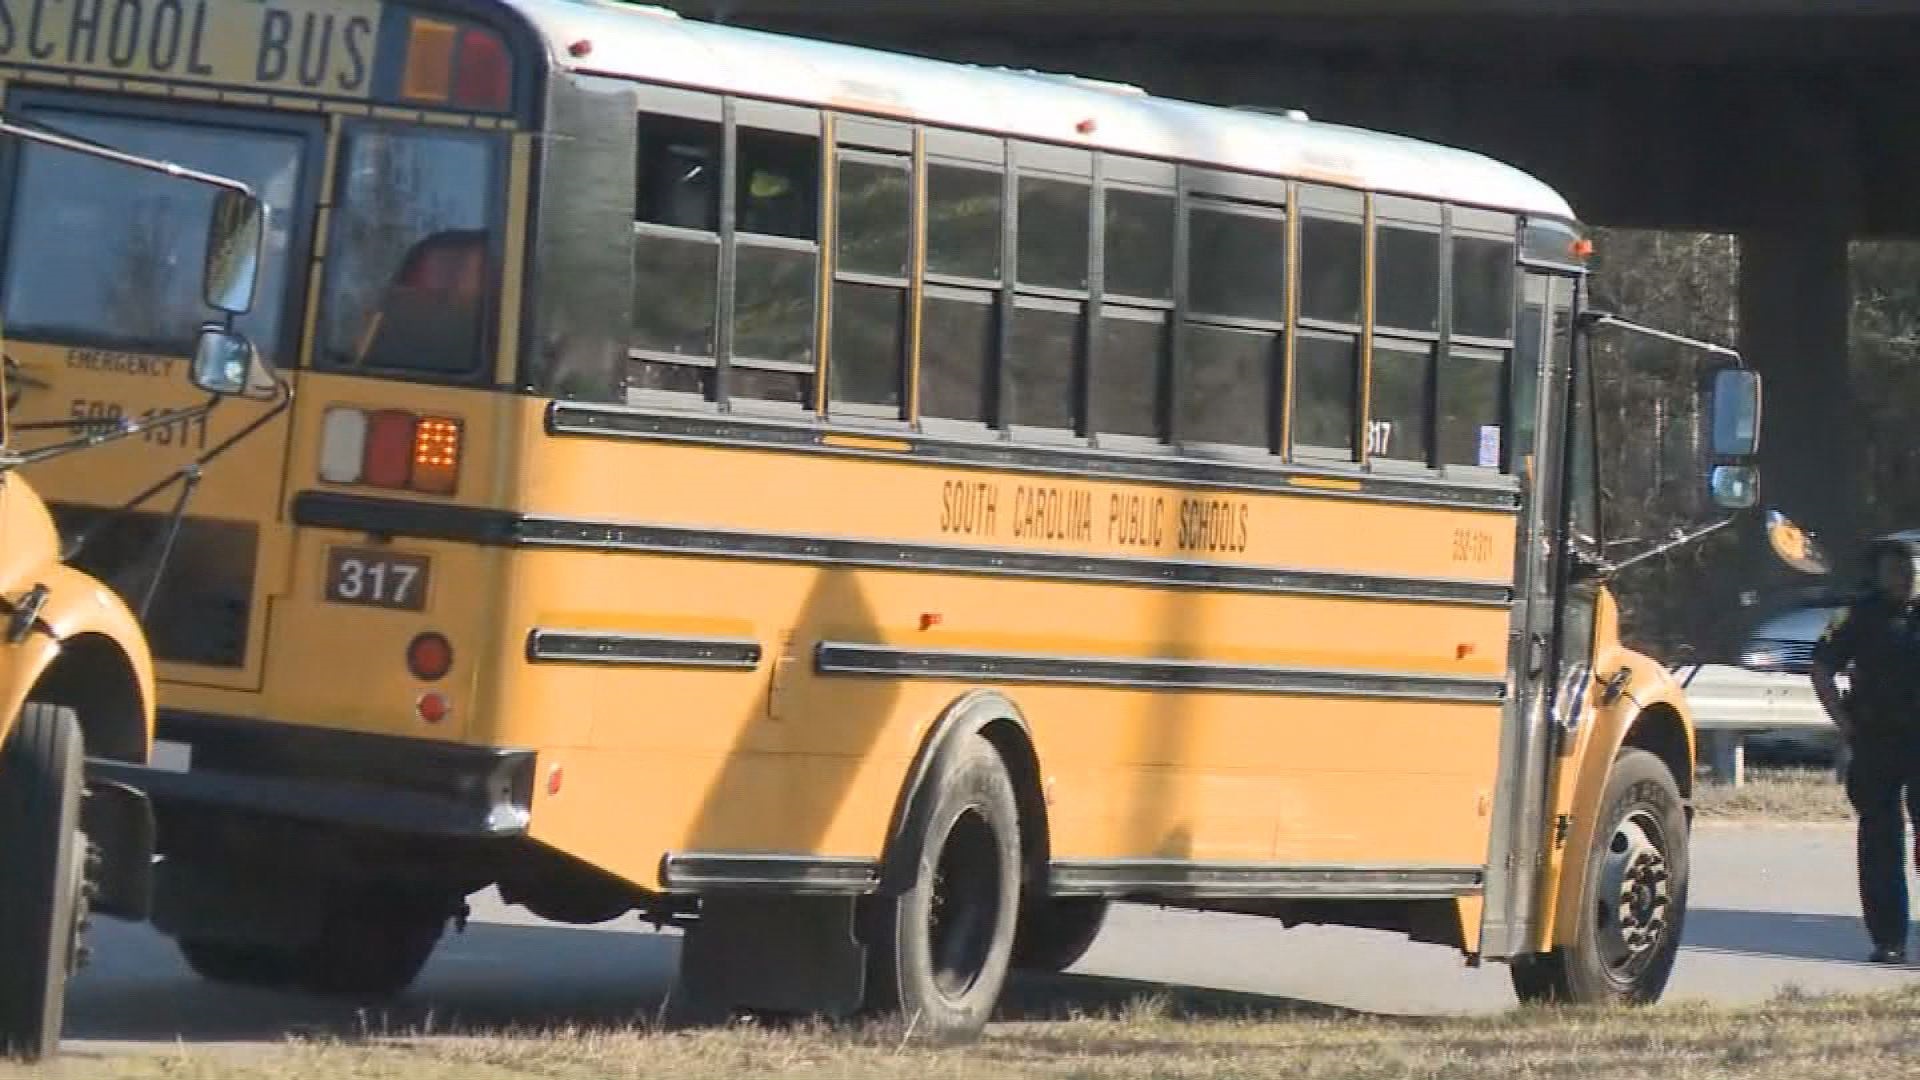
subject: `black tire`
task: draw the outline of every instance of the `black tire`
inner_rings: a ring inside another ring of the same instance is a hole
[[[1522,1003],[1629,1005],[1657,1002],[1670,978],[1683,932],[1688,882],[1688,827],[1684,803],[1671,771],[1654,754],[1629,746],[1616,756],[1601,804],[1599,824],[1585,862],[1587,902],[1575,944],[1541,955],[1518,958],[1510,965],[1514,988]]]
[[[83,745],[77,714],[70,708],[33,704],[25,706],[7,743],[0,747],[0,1056],[34,1061],[57,1052],[63,1020],[66,983],[79,957],[79,937],[86,923],[85,839],[80,829]]]
[[[300,975],[299,957],[294,951],[264,946],[213,941],[182,939],[177,944],[187,964],[197,975],[214,982],[269,989],[287,988],[296,985]]]
[[[195,973],[211,981],[261,988],[297,989],[330,996],[383,997],[399,994],[413,984],[431,956],[447,923],[447,906],[412,898],[370,892],[357,894],[330,906],[313,940],[300,947],[187,939],[177,941],[183,957]]]
[[[897,855],[913,860],[913,882],[901,895],[874,899],[866,938],[869,948],[868,1011],[896,1020],[917,1037],[955,1043],[977,1037],[993,1012],[1008,973],[1018,918],[1022,874],[1018,808],[1012,781],[996,749],[984,737],[970,737],[943,754],[927,781],[925,808],[903,835]]]
[[[1012,957],[1012,967],[1017,970],[1050,973],[1062,972],[1080,961],[1096,940],[1110,909],[1110,902],[1100,897],[1049,897],[1029,901],[1022,914]]]

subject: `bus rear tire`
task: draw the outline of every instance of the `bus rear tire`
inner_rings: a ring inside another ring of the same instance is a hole
[[[299,946],[182,938],[176,943],[192,971],[210,981],[268,989],[298,989],[324,995],[360,997],[387,997],[405,991],[418,977],[438,943],[447,922],[446,906],[419,899],[366,891],[328,906],[314,938]]]
[[[1109,901],[1100,897],[1046,897],[1029,902],[1021,918],[1012,958],[1012,967],[1016,970],[1053,974],[1065,971],[1084,958],[1101,931],[1111,906]]]
[[[76,712],[69,708],[30,703],[24,708],[7,743],[0,747],[0,910],[0,1059],[38,1060],[56,1053],[63,1023],[66,983],[79,958],[79,937],[86,923],[85,838],[81,828],[83,742]]]
[[[928,810],[908,824],[898,854],[913,861],[911,884],[900,895],[875,897],[870,903],[867,1011],[894,1019],[912,1034],[941,1042],[963,1042],[977,1037],[992,1014],[1009,971],[1019,912],[1022,861],[1017,798],[1005,764],[988,739],[975,735],[954,746],[928,778]]]
[[[1541,955],[1518,958],[1509,967],[1516,993],[1522,1003],[1628,1005],[1653,1003],[1662,995],[1676,961],[1684,920],[1688,879],[1687,823],[1684,802],[1671,772],[1656,755],[1629,746],[1616,756],[1601,804],[1599,823],[1585,866],[1587,903],[1575,943]]]

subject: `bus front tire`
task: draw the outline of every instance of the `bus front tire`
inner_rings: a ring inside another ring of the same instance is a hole
[[[0,747],[0,878],[0,1058],[37,1060],[57,1052],[63,1019],[66,982],[79,957],[79,937],[86,923],[85,838],[80,826],[83,744],[77,714],[69,708],[30,703],[24,708],[7,743]]]
[[[1012,967],[1017,970],[1052,974],[1062,972],[1079,962],[1091,948],[1103,926],[1110,908],[1110,901],[1100,897],[1048,897],[1030,901],[1022,915],[1012,958]]]
[[[936,1041],[959,1042],[977,1037],[992,1014],[1009,970],[1019,911],[1022,860],[1017,798],[1006,766],[990,741],[976,734],[955,746],[930,775],[928,810],[908,825],[899,853],[913,860],[911,884],[899,895],[872,898],[869,944],[868,1012],[895,1019],[913,1033]]]
[[[1658,756],[1630,746],[1616,756],[1602,801],[1599,825],[1585,864],[1587,902],[1575,942],[1548,953],[1515,959],[1510,968],[1518,999],[1527,1004],[1648,1004],[1661,997],[1676,959],[1685,915],[1688,872],[1686,807],[1672,774]]]

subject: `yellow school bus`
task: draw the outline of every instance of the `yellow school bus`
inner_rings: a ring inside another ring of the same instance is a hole
[[[68,976],[84,955],[83,932],[91,913],[144,918],[154,851],[154,821],[142,792],[103,778],[83,784],[84,755],[138,765],[148,761],[155,708],[153,664],[134,608],[67,561],[82,538],[62,535],[29,478],[37,466],[212,414],[221,397],[257,387],[285,403],[271,374],[258,367],[249,344],[225,325],[225,317],[249,307],[260,261],[261,206],[242,183],[0,117],[0,149],[55,156],[89,177],[123,177],[138,170],[201,213],[182,217],[176,225],[205,224],[193,241],[204,251],[198,297],[222,322],[201,323],[192,362],[174,365],[208,398],[175,411],[71,430],[69,424],[12,423],[13,363],[0,370],[0,1059],[40,1059],[58,1048]],[[74,185],[20,210],[56,221],[101,194],[87,185]],[[8,276],[30,273],[42,250],[16,245],[7,253]],[[167,562],[163,551],[152,565],[158,574]],[[68,233],[65,243],[83,242],[84,234]]]
[[[581,0],[167,0],[156,5],[10,5],[0,64],[10,108],[247,179],[274,209],[261,303],[240,325],[298,388],[284,417],[225,416],[138,447],[172,461],[258,422],[248,467],[205,479],[154,616],[162,704],[154,765],[97,767],[151,793],[161,821],[155,921],[210,979],[365,994],[406,987],[471,892],[490,886],[543,917],[589,924],[631,911],[686,927],[681,986],[690,1002],[771,1012],[907,1013],[918,1031],[966,1036],[986,1020],[1009,969],[1070,966],[1119,900],[1393,929],[1511,964],[1523,999],[1650,1001],[1668,979],[1684,912],[1693,741],[1682,696],[1660,666],[1621,647],[1600,549],[1581,291],[1586,243],[1565,201],[1523,173],[1472,154],[1285,114],[1213,108],[1074,77],[970,68],[687,21],[656,9]],[[169,241],[161,203],[142,194],[0,296],[20,367],[46,384],[20,406],[80,422],[170,407],[170,284],[137,276],[77,287],[81,272]],[[1750,501],[1758,382],[1731,370],[1703,465],[1725,505]],[[119,470],[49,471],[46,490],[75,524],[126,494]],[[99,545],[100,574],[141,536],[136,520]],[[15,214],[7,242],[32,242],[38,222]],[[15,189],[62,178],[18,168]]]

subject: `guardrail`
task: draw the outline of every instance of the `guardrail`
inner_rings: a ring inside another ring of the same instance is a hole
[[[1682,680],[1700,738],[1699,759],[1712,775],[1737,785],[1744,781],[1746,738],[1759,733],[1794,732],[1823,737],[1834,729],[1820,704],[1807,675],[1759,672],[1728,665],[1704,665],[1689,677],[1692,668],[1682,668],[1675,674]]]

